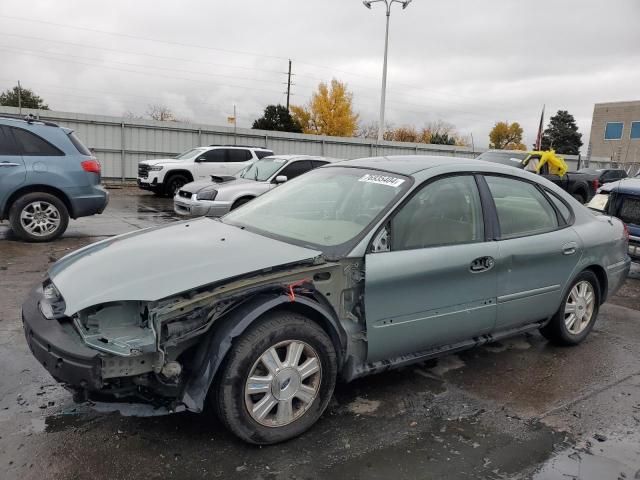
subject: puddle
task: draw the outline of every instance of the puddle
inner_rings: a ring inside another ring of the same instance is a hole
[[[605,440],[600,442],[594,438],[584,440],[573,447],[562,451],[551,458],[533,475],[532,480],[569,480],[640,479],[640,432],[634,431],[629,431],[624,434],[615,434],[600,438]]]

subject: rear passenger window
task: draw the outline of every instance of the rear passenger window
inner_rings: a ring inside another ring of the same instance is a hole
[[[249,150],[241,149],[228,149],[227,152],[227,162],[244,162],[249,160],[253,158],[251,153]]]
[[[28,131],[18,128],[11,128],[20,153],[21,155],[42,156],[63,156],[64,153],[40,137]]]
[[[256,150],[255,153],[258,159],[261,159],[268,156],[272,156],[274,152],[270,151],[262,151]]]
[[[6,130],[0,126],[0,156],[12,155],[16,155],[15,149],[11,140],[8,135]]]
[[[391,224],[392,250],[404,250],[484,241],[484,226],[480,199],[474,176],[465,176],[447,177],[430,183],[411,198],[394,217]]]
[[[558,211],[565,224],[569,223],[572,214],[568,206],[551,192],[547,192],[547,195]]]
[[[541,233],[553,230],[559,226],[556,214],[552,206],[542,193],[531,183],[511,178],[489,176],[485,177],[495,203],[501,232],[502,239]]]
[[[330,162],[315,160],[313,160],[312,163],[314,169],[323,166]]]
[[[69,132],[68,135],[69,139],[80,154],[88,156],[92,156],[92,154],[90,150],[83,144],[73,132]]]
[[[198,158],[204,158],[204,162],[226,162],[226,149],[213,149],[205,152]]]

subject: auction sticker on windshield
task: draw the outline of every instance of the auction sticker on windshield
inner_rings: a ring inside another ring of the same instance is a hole
[[[372,183],[385,185],[389,186],[396,187],[400,186],[405,180],[400,178],[390,176],[375,174],[366,174],[357,181],[361,182]]]

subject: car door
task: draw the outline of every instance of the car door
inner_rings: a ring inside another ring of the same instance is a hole
[[[0,126],[0,207],[4,204],[13,191],[26,181],[26,167],[22,155],[20,155],[10,131],[7,127]]]
[[[253,155],[249,149],[236,148],[227,150],[226,167],[229,175],[234,175],[253,163],[256,160]]]
[[[226,161],[227,159],[227,149],[219,148],[213,149],[203,153],[195,159],[195,166],[196,180],[210,180],[210,175],[229,175]]]
[[[390,246],[387,250],[375,248],[365,256],[365,310],[369,361],[380,360],[451,344],[491,332],[495,324],[496,306],[496,276],[494,260],[498,253],[496,242],[490,241],[490,226],[485,224],[482,204],[474,175],[459,175],[440,178],[423,185],[394,213],[382,232],[376,234],[376,239],[386,235],[391,239],[381,244]]]
[[[582,241],[559,211],[562,206],[567,213],[571,209],[559,198],[554,196],[553,202],[559,202],[558,207],[554,206],[547,194],[535,183],[514,177],[485,175],[486,184],[494,203],[499,227],[498,242],[498,258],[496,268],[498,277],[497,290],[497,330],[512,328],[547,318],[556,311],[560,303],[564,287],[581,259]]]

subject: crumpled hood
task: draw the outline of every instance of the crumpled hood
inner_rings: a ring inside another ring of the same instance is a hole
[[[182,190],[191,193],[197,193],[205,189],[211,188],[219,191],[224,188],[227,188],[241,185],[254,184],[258,183],[249,179],[237,178],[233,180],[218,183],[211,181],[197,181],[189,183],[180,188]]]
[[[263,236],[208,218],[201,218],[194,220],[174,223],[169,225],[132,232],[89,245],[62,258],[49,269],[49,277],[61,293],[66,305],[65,315],[71,315],[87,307],[107,302],[131,300],[154,301],[212,283],[271,268],[311,260],[318,256],[321,252],[293,245]]]
[[[626,179],[617,180],[613,182],[602,184],[598,190],[598,193],[610,192],[614,190],[619,193],[625,194],[640,195],[640,178],[624,178]]]

